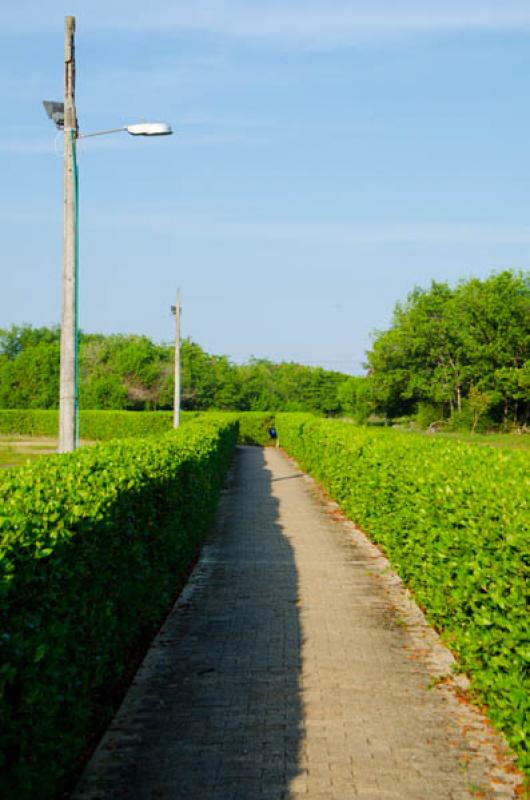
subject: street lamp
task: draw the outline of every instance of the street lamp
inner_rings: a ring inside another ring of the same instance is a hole
[[[46,112],[57,128],[64,131],[64,237],[63,260],[61,338],[59,419],[59,453],[74,451],[79,441],[78,378],[78,201],[78,179],[76,149],[77,139],[123,131],[135,136],[159,136],[172,134],[171,126],[164,122],[141,122],[114,129],[85,134],[79,133],[75,104],[75,48],[74,44],[75,18],[69,15],[65,19],[65,54],[64,103],[53,101],[43,101]]]
[[[87,138],[95,136],[104,135],[112,133],[125,131],[134,136],[158,136],[169,135],[173,133],[171,126],[165,122],[141,122],[118,128],[101,131],[85,134],[80,133],[78,138]]]

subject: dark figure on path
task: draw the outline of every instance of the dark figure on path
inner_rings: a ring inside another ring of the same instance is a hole
[[[268,434],[271,440],[273,441],[277,439],[277,432],[274,426],[272,426],[268,428]]]

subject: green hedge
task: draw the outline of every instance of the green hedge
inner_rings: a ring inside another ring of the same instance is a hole
[[[87,411],[80,411],[80,437],[85,440],[102,441],[118,438],[145,436],[171,431],[173,415],[171,411],[140,412],[128,411]],[[0,434],[8,434],[42,436],[58,436],[58,410],[15,410],[5,409],[0,411]],[[198,412],[184,412],[183,421],[196,417]]]
[[[81,410],[80,415],[80,437],[85,440],[96,441],[106,441],[119,438],[140,437],[168,432],[172,427],[173,411],[99,411]],[[0,411],[0,434],[53,437],[58,435],[58,410],[15,410],[5,409]],[[240,421],[240,443],[265,445],[270,443],[267,430],[274,422],[274,414],[260,412],[206,412],[186,411],[181,413],[182,424],[200,417],[205,418],[212,415],[215,417],[232,416],[236,413]]]
[[[237,416],[239,421],[239,443],[246,445],[258,445],[265,446],[271,444],[272,442],[268,434],[268,429],[275,424],[275,415],[271,413],[257,412],[237,412]]]
[[[530,459],[527,453],[474,446],[453,441],[422,438],[398,431],[365,429],[339,422],[319,420],[307,415],[277,414],[277,425],[281,446],[322,483],[350,517],[384,548],[396,569],[414,593],[429,618],[458,657],[461,669],[470,674],[476,695],[489,707],[490,718],[504,731],[526,770],[530,770],[530,694],[528,685],[530,654],[528,633],[530,499]]]
[[[31,410],[23,409],[19,410],[3,409],[0,412],[0,434],[4,434],[35,436],[46,436],[53,437],[58,435],[58,410]]]
[[[133,437],[133,438],[166,433],[172,429],[173,412],[167,411],[143,412],[125,411],[80,411],[80,437],[85,440],[100,441],[107,441],[113,439]]]
[[[94,723],[94,700],[107,694],[120,678],[131,651],[141,637],[159,623],[212,518],[222,482],[236,444],[237,424],[235,416],[208,417],[161,436],[99,444],[68,455],[51,456],[35,465],[5,472],[0,477],[0,708],[0,797],[44,800],[53,797],[62,775],[73,766]]]

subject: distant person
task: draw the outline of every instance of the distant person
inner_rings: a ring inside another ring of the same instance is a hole
[[[271,425],[268,429],[268,434],[271,441],[275,441],[277,438],[277,432],[275,427]]]

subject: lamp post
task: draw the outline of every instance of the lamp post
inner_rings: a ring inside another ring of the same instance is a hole
[[[43,101],[46,112],[57,128],[64,130],[64,227],[60,372],[59,425],[59,453],[74,451],[79,441],[78,384],[78,260],[78,180],[76,150],[77,139],[123,131],[135,136],[153,136],[168,135],[172,133],[171,125],[161,122],[144,122],[118,128],[87,134],[79,134],[75,102],[75,18],[69,15],[65,19],[64,83],[64,103],[53,101]]]

